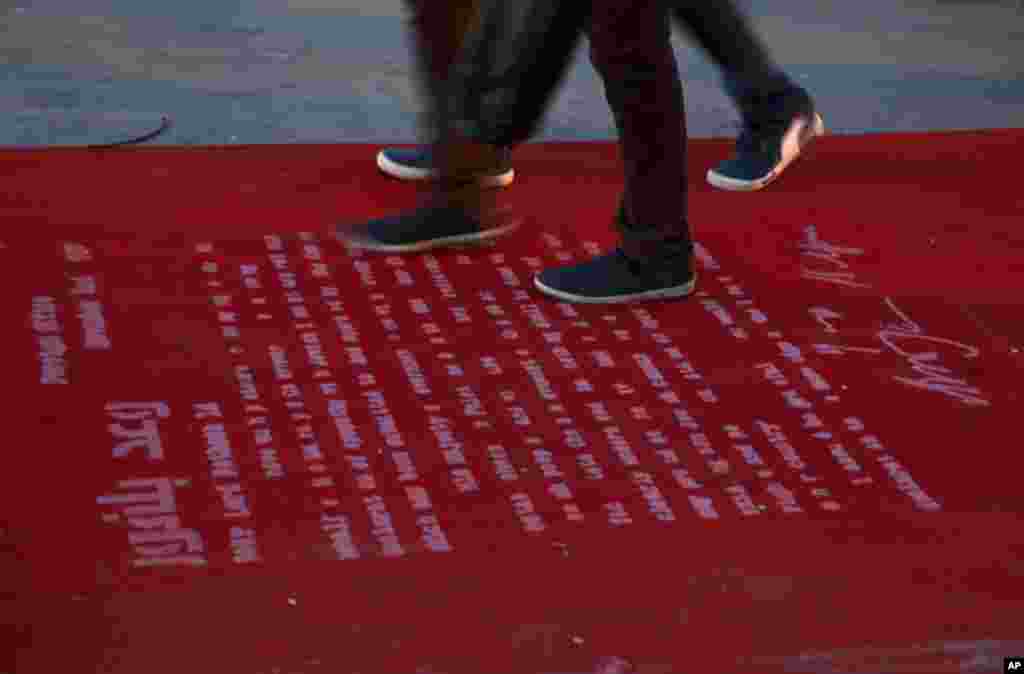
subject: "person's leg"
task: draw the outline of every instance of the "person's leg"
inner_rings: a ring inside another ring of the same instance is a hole
[[[741,113],[744,127],[737,142],[736,156],[708,172],[708,181],[718,188],[745,191],[761,189],[778,177],[814,137],[824,133],[824,126],[810,96],[778,67],[746,18],[731,0],[668,0],[673,16],[696,40],[721,70],[726,90]]]
[[[494,190],[485,189],[478,177],[493,163],[494,146],[458,137],[448,131],[443,133],[444,140],[433,145],[432,153],[439,174],[426,201],[418,208],[360,223],[338,225],[336,235],[345,245],[383,253],[413,253],[435,248],[476,244],[507,234],[519,226],[521,220],[511,215],[507,208],[500,207]]]
[[[726,89],[743,114],[752,116],[759,112],[757,101],[782,93],[795,86],[785,73],[777,66],[766,47],[753,30],[748,20],[730,0],[669,0],[673,17],[696,41],[723,73]]]
[[[465,35],[476,17],[479,0],[406,0],[410,14],[415,56],[419,69],[419,82],[427,104],[427,119],[424,125],[429,138],[429,143],[412,150],[387,148],[378,153],[377,164],[385,172],[396,177],[413,180],[436,179],[426,202],[414,210],[358,223],[339,225],[336,236],[347,244],[369,250],[392,253],[417,252],[437,247],[471,244],[504,234],[518,226],[518,221],[497,212],[492,199],[482,191],[483,187],[502,186],[511,182],[513,174],[507,159],[508,152],[491,144],[457,140],[452,131],[449,116],[450,71],[460,52]]]
[[[429,131],[429,138],[434,141],[439,131],[439,120],[443,84],[456,57],[464,35],[473,19],[477,4],[476,0],[405,0],[409,14],[409,23],[415,61],[418,69],[418,82],[427,104],[427,119],[425,125]]]
[[[660,0],[592,0],[593,12],[588,32],[590,60],[602,78],[606,98],[614,118],[624,166],[623,214],[626,221],[620,225],[623,249],[632,257],[641,259],[655,255],[669,242],[688,251],[689,235],[687,215],[686,126],[683,90],[671,42],[670,23]]]
[[[385,148],[377,154],[377,166],[386,174],[404,180],[426,180],[436,178],[438,174],[436,147],[442,127],[444,85],[464,37],[476,16],[478,0],[406,0],[415,58],[419,72],[417,78],[427,108],[424,130],[429,142],[413,149]],[[481,169],[479,180],[486,186],[500,187],[510,184],[514,178],[510,154],[507,147],[493,150],[491,158]]]
[[[618,218],[621,240],[620,250],[579,265],[546,271],[537,278],[538,289],[567,301],[611,302],[684,296],[693,291],[692,250],[687,215],[686,132],[683,92],[672,47],[669,19],[663,0],[593,0],[589,32],[591,61],[604,82],[605,93],[617,127],[624,166],[625,187]]]
[[[500,207],[494,190],[484,191],[480,182],[474,178],[493,156],[493,147],[511,147],[527,140],[534,132],[567,69],[590,11],[590,0],[530,0],[511,4],[503,0],[481,0],[480,20],[475,22],[460,47],[455,66],[451,68],[437,91],[439,139],[435,149],[438,178],[430,202],[414,210],[361,223],[341,224],[335,235],[347,245],[380,252],[399,253],[482,241],[505,234],[518,226],[519,220]]]

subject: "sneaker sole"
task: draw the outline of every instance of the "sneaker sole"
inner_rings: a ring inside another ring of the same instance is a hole
[[[508,224],[469,234],[456,235],[406,244],[388,244],[357,238],[349,238],[339,234],[335,236],[345,245],[364,250],[382,253],[414,253],[437,248],[450,247],[471,247],[491,244],[493,239],[510,233],[520,226],[521,221],[517,220]]]
[[[784,137],[782,145],[782,159],[766,176],[752,181],[742,180],[723,175],[712,169],[707,172],[707,180],[711,185],[720,189],[732,191],[756,191],[762,189],[777,179],[782,173],[802,152],[815,138],[824,135],[826,130],[823,119],[819,114],[815,113],[813,125],[794,123]]]
[[[386,153],[382,150],[377,155],[377,165],[382,172],[392,177],[408,181],[427,181],[436,178],[437,172],[433,169],[426,169],[409,166],[394,161],[387,157]],[[489,187],[504,187],[509,185],[514,181],[515,173],[513,168],[502,173],[493,175],[482,176],[478,179],[481,185]]]
[[[697,276],[695,272],[693,279],[684,285],[632,294],[601,297],[597,297],[578,295],[553,288],[543,283],[537,275],[534,279],[534,286],[543,293],[564,301],[574,303],[601,304],[616,304],[633,302],[683,298],[692,294],[696,286]]]

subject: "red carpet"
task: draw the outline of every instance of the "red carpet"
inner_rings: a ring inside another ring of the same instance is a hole
[[[691,220],[701,247],[699,295],[682,303],[609,308],[557,305],[532,292],[532,269],[584,257],[615,242],[609,225],[622,183],[613,144],[530,145],[517,153],[518,182],[502,196],[528,219],[525,228],[496,247],[405,258],[351,257],[330,236],[332,226],[413,205],[416,189],[378,176],[369,145],[2,152],[0,303],[8,320],[2,578],[16,672],[409,672],[430,661],[438,672],[584,672],[595,654],[632,655],[643,672],[985,672],[1019,635],[1024,604],[1019,380],[1024,366],[1021,302],[1024,199],[1017,176],[1020,130],[933,135],[825,138],[777,184],[758,194],[723,194],[703,185],[703,171],[729,151],[726,142],[691,143]]]

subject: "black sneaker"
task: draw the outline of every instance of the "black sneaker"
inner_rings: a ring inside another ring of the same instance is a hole
[[[815,138],[826,133],[822,117],[815,111],[813,102],[805,92],[801,90],[787,95],[787,99],[781,102],[777,107],[792,110],[776,119],[747,121],[736,143],[736,156],[723,162],[716,168],[708,171],[707,180],[713,186],[721,189],[735,191],[754,191],[762,189],[775,180],[801,153],[804,148]]]
[[[431,146],[424,145],[413,149],[388,148],[381,150],[377,156],[377,163],[380,170],[389,175],[403,180],[422,181],[434,179],[438,174],[433,158]],[[498,163],[478,177],[480,184],[489,187],[505,187],[513,182],[515,173],[511,165],[511,150],[507,148],[498,148]]]
[[[620,248],[612,252],[578,265],[549,269],[536,276],[534,282],[537,289],[546,294],[567,302],[604,304],[688,297],[694,290],[696,281],[692,255],[655,263],[630,260]]]
[[[492,239],[509,233],[519,226],[519,220],[503,220],[500,225],[485,228],[479,220],[459,208],[449,206],[427,205],[410,212],[381,218],[352,226],[340,225],[336,231],[337,238],[345,244],[357,248],[385,253],[412,253],[440,247],[455,247],[487,243]]]

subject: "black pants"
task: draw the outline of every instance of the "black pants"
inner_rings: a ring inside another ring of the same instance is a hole
[[[590,39],[590,60],[603,80],[605,94],[615,120],[624,163],[625,187],[622,202],[628,225],[622,229],[622,247],[631,258],[645,258],[690,247],[687,213],[686,130],[683,90],[671,44],[671,17],[689,31],[723,71],[738,106],[745,116],[755,114],[758,101],[790,86],[730,0],[482,0],[447,0],[409,0],[432,111],[441,129],[453,126],[470,138],[497,145],[515,145],[528,139],[536,130],[566,71],[582,34]]]

